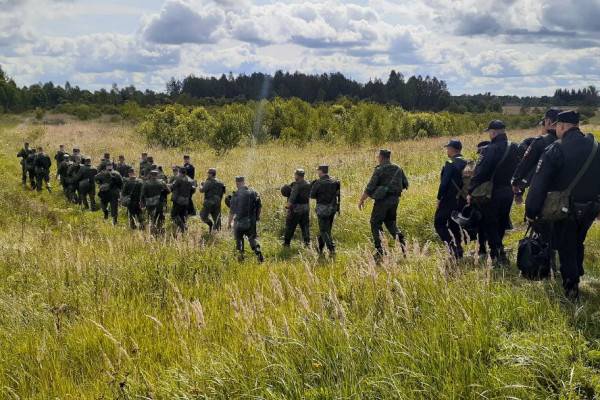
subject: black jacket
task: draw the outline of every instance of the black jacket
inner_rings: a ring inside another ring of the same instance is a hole
[[[249,218],[253,221],[259,221],[262,208],[262,203],[259,194],[251,188],[244,186],[234,192],[231,201],[231,213],[235,214],[235,219],[238,221],[243,218]]]
[[[541,157],[548,146],[549,146],[557,140],[556,131],[551,130],[546,134],[535,138],[526,151],[515,172],[512,179],[512,185],[523,189],[529,186],[536,167]]]
[[[456,200],[458,193],[457,187],[462,189],[463,183],[462,174],[467,162],[460,153],[459,155],[453,157],[446,162],[441,172],[441,178],[437,196],[437,199],[441,201],[446,200]]]
[[[498,165],[503,157],[509,143],[506,134],[500,134],[492,140],[490,144],[484,150],[476,165],[473,176],[470,183],[468,192],[471,193],[480,185],[491,180],[493,175],[494,192],[508,188],[510,189],[512,177],[519,160],[518,151],[518,147],[515,143],[510,143],[511,148],[507,156],[500,166]]]
[[[565,132],[563,139],[552,144],[542,156],[534,175],[526,202],[526,216],[533,219],[540,216],[548,192],[561,191],[565,190],[574,179],[585,163],[589,156],[593,146],[592,136],[585,136],[577,127]],[[572,191],[571,196],[572,201],[582,203],[596,200],[600,194],[600,151],[586,173]]]
[[[324,175],[324,176],[313,182],[311,187],[310,198],[315,199],[317,204],[330,205],[337,204],[339,200],[340,194],[340,182],[333,178],[329,177],[329,175]]]
[[[186,171],[186,175],[193,180],[194,178],[195,180],[195,167],[190,163],[186,164],[184,164],[183,167]]]

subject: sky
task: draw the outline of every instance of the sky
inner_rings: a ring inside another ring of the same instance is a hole
[[[385,80],[392,69],[406,75],[435,76],[446,81],[452,94],[491,92],[495,94],[550,95],[558,88],[576,88],[600,84],[600,0],[357,0],[351,1],[321,0],[0,0],[0,65],[20,86],[49,81],[63,85],[66,81],[87,89],[109,88],[114,82],[120,87],[132,84],[141,89],[163,90],[171,76],[180,79],[191,74],[198,76],[260,72],[272,73],[277,70],[317,73],[338,72],[362,82],[378,78]]]

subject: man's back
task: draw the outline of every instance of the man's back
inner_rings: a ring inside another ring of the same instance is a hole
[[[316,200],[318,204],[333,204],[337,201],[337,197],[340,189],[340,183],[336,179],[332,178],[328,175],[326,175],[313,182],[310,194],[311,198]]]

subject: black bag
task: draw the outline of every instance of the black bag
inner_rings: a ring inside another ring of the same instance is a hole
[[[158,196],[149,197],[145,199],[145,205],[148,207],[155,207],[159,206],[161,200],[161,196],[160,195],[156,195]]]
[[[517,259],[517,265],[523,277],[530,280],[538,280],[546,278],[550,275],[551,265],[551,258],[552,252],[549,244],[543,242],[538,234],[536,234],[530,225],[527,230],[524,238],[519,241]]]

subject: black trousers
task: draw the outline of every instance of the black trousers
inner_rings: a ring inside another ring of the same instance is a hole
[[[322,251],[325,245],[330,252],[335,251],[335,243],[332,236],[332,229],[334,221],[335,213],[330,216],[326,216],[324,217],[318,216],[319,234],[318,238],[319,250]]]
[[[378,252],[382,251],[381,235],[383,234],[383,224],[385,226],[394,239],[399,241],[402,244],[404,244],[404,236],[397,226],[397,210],[399,203],[399,198],[389,198],[381,201],[376,201],[373,207],[370,222],[372,235],[375,248]]]
[[[165,217],[164,216],[164,206],[165,205],[161,204],[153,207],[147,206],[146,208],[148,215],[149,224],[152,232],[154,233],[160,231],[163,226]]]
[[[252,223],[250,227],[244,230],[238,228],[234,226],[234,237],[236,244],[236,248],[240,253],[244,253],[245,243],[244,238],[247,238],[251,248],[255,253],[260,253],[260,246],[257,235],[256,223]]]
[[[310,219],[309,212],[296,213],[291,211],[288,211],[286,222],[284,238],[284,245],[290,245],[292,239],[299,224],[301,230],[303,241],[307,246],[310,242]]]
[[[25,171],[27,171],[27,175],[29,179],[30,187],[33,189],[37,188],[36,187],[36,177],[35,170],[32,168],[30,168]]]
[[[445,199],[441,201],[436,211],[434,219],[434,226],[437,233],[440,238],[446,245],[452,254],[457,257],[462,257],[463,253],[462,242],[462,231],[459,225],[451,219],[453,211],[460,211],[464,206],[464,202],[453,198],[451,199]]]
[[[510,212],[512,207],[514,195],[510,187],[498,188],[493,194],[490,202],[481,206],[481,211],[483,215],[482,223],[484,228],[487,241],[489,245],[491,258],[494,259],[504,255],[504,249],[503,240],[507,229],[510,225]]]
[[[22,166],[22,184],[25,185],[27,183],[28,171],[24,164],[20,166]]]
[[[96,192],[95,188],[91,188],[86,190],[79,190],[81,202],[83,205],[84,209],[89,209],[93,211],[95,211],[97,206],[96,205],[96,199],[95,201]]]
[[[119,193],[110,191],[108,192],[101,192],[99,195],[102,210],[104,214],[105,219],[108,219],[109,211],[114,224],[116,224],[118,219],[119,199]]]
[[[131,229],[143,229],[144,227],[142,214],[142,210],[139,204],[140,203],[136,203],[127,207],[129,223]]]
[[[48,188],[50,179],[48,170],[39,170],[35,172],[36,188],[37,192],[42,190],[42,188],[44,181],[46,185]]]
[[[189,208],[189,204],[187,205],[181,205],[173,203],[171,211],[171,217],[173,221],[177,227],[181,232],[185,232],[187,229],[187,220]]]
[[[214,205],[204,204],[201,210],[200,215],[202,221],[209,226],[209,230],[221,230],[221,205],[219,201],[219,204]]]
[[[583,264],[585,252],[585,247],[584,243],[588,232],[594,221],[595,217],[588,217],[581,220],[569,219],[555,223],[554,227],[555,237],[555,243],[559,254],[560,268],[564,288],[568,290],[578,285],[581,277],[584,273],[584,269]]]
[[[193,198],[190,198],[189,205],[188,203],[187,210],[187,215],[191,215],[192,216],[196,215],[196,210],[195,206],[193,202]]]

